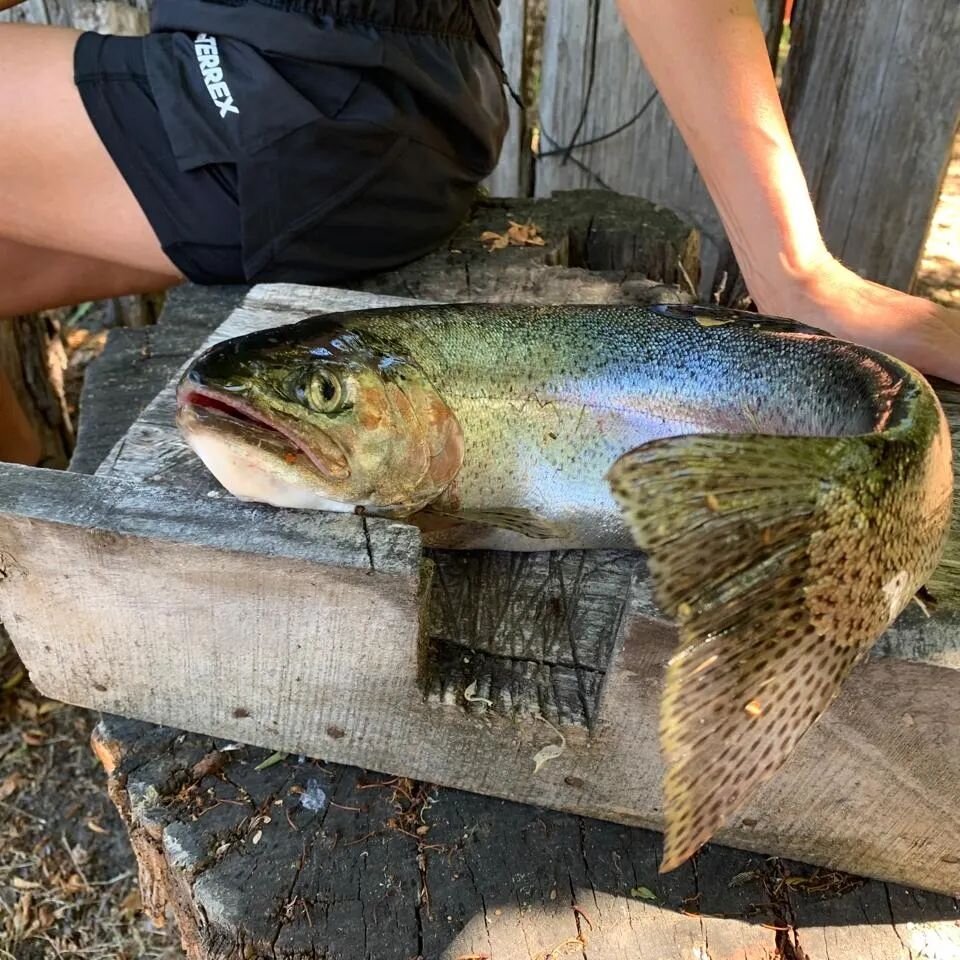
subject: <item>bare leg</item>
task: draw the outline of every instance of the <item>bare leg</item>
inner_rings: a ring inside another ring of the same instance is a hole
[[[180,278],[177,270],[163,252],[153,230],[98,137],[86,113],[73,80],[73,52],[79,33],[73,30],[22,24],[0,24],[0,237],[43,250],[56,250],[165,277],[171,283]],[[118,273],[114,273],[112,289],[117,292]]]
[[[157,272],[105,261],[77,254],[40,248],[0,238],[0,318],[56,307],[136,293],[151,293],[166,289],[180,282],[180,278],[169,273]]]

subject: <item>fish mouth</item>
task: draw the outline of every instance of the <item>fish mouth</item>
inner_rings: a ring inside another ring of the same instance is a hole
[[[315,429],[309,440],[285,425],[269,419],[243,399],[192,383],[178,389],[178,419],[182,418],[184,411],[189,412],[195,422],[227,430],[247,442],[260,446],[266,443],[279,447],[278,454],[289,463],[293,463],[292,457],[302,456],[324,477],[331,480],[345,480],[351,475],[346,454],[340,445],[326,433]]]

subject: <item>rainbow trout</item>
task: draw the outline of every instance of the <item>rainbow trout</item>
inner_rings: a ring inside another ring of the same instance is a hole
[[[205,352],[186,370],[179,387],[178,424],[193,449],[224,487],[238,497],[291,508],[351,511],[405,519],[422,527],[427,545],[508,550],[637,547],[647,554],[660,607],[679,624],[680,644],[668,667],[659,734],[666,763],[664,871],[683,863],[776,770],[837,694],[844,679],[930,576],[942,555],[950,526],[953,479],[950,433],[938,399],[924,377],[895,359],[785,320],[705,307],[471,305],[391,308],[323,316],[226,341]]]

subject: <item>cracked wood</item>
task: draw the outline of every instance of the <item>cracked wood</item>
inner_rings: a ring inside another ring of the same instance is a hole
[[[680,871],[658,876],[659,839],[655,833],[446,789],[409,784],[359,769],[291,757],[261,772],[255,769],[268,752],[247,747],[223,752],[219,772],[206,773],[197,763],[229,743],[109,717],[98,726],[92,739],[109,773],[110,790],[139,851],[147,910],[159,913],[171,906],[184,937],[189,960],[229,960],[266,955],[278,960],[334,955],[341,960],[434,960],[473,957],[507,960],[583,955],[592,960],[747,957],[902,960],[960,948],[959,903],[953,899],[709,845]],[[302,802],[306,790],[324,790],[327,805],[311,812]]]

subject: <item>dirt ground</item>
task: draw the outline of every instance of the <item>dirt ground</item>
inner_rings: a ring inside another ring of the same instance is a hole
[[[180,960],[182,956],[174,932],[157,930],[141,916],[135,864],[121,822],[106,796],[104,777],[89,748],[88,737],[97,718],[91,713],[46,700],[33,688],[0,627],[0,960]],[[947,305],[960,307],[960,136],[932,225],[918,278],[917,291]],[[110,312],[100,306],[71,312],[64,327],[71,359],[68,380],[71,403],[76,406],[85,365],[104,347]]]
[[[157,932],[140,915],[135,863],[120,821],[105,792],[103,775],[93,758],[88,741],[95,715],[45,699],[32,687],[5,636],[0,636],[0,958],[20,960],[177,960],[183,956],[170,932]]]

